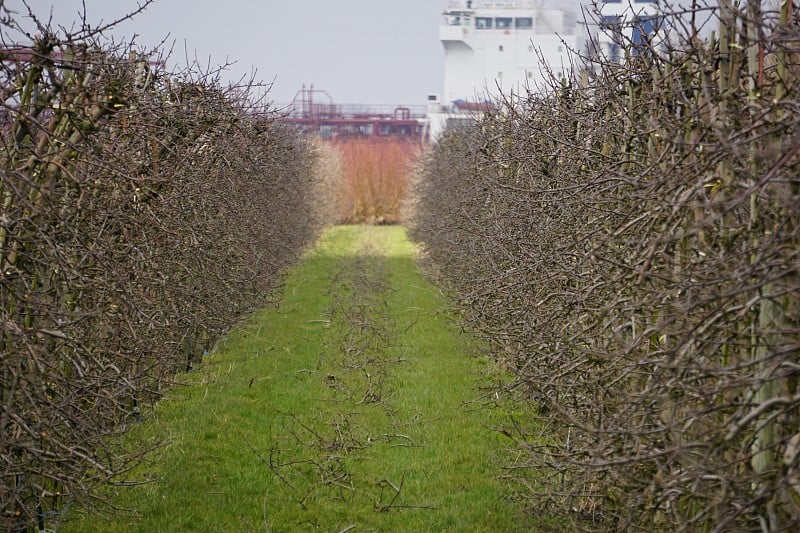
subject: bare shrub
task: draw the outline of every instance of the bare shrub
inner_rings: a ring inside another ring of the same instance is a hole
[[[754,5],[737,8],[724,2],[717,11],[722,26],[716,39],[702,41],[691,26],[669,49],[641,51],[628,46],[625,65],[597,64],[595,73],[563,86],[554,83],[550,94],[502,103],[479,123],[447,132],[431,153],[419,190],[413,233],[461,303],[468,322],[492,343],[495,353],[515,370],[518,381],[512,385],[538,407],[539,418],[508,429],[527,452],[525,461],[509,467],[517,476],[545,479],[542,489],[531,489],[531,506],[573,512],[579,528],[606,530],[795,530],[800,524],[800,437],[798,381],[798,232],[800,152],[794,55],[800,38],[788,3],[776,22],[766,22]]]
[[[345,182],[342,152],[333,145],[318,138],[308,139],[315,151],[315,169],[314,173],[317,178],[316,184],[315,195],[319,200],[317,203],[320,210],[318,216],[321,220],[333,222],[341,220],[345,191]]]
[[[94,40],[91,28],[71,36],[61,36],[39,23],[40,37],[25,47],[6,45],[1,58],[2,124],[0,166],[0,530],[18,530],[54,519],[68,503],[99,504],[97,486],[111,482],[143,453],[120,450],[112,437],[141,416],[142,407],[156,400],[179,372],[189,369],[244,312],[264,303],[282,273],[314,238],[322,222],[312,148],[294,132],[276,122],[274,113],[249,97],[247,88],[224,88],[212,73],[163,71],[156,55],[142,56],[126,46],[110,46]],[[10,13],[4,12],[3,23],[7,29],[16,26]]]

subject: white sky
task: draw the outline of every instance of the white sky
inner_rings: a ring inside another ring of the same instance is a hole
[[[154,5],[134,19],[122,24],[111,34],[116,38],[136,36],[136,42],[144,48],[153,47],[167,37],[169,45],[175,44],[170,64],[185,64],[185,48],[203,64],[217,65],[232,61],[237,62],[225,77],[234,81],[256,68],[259,81],[276,81],[269,98],[279,103],[289,102],[304,83],[328,91],[337,103],[423,105],[428,93],[442,93],[443,48],[437,37],[445,0],[156,0]],[[28,4],[37,15],[47,19],[52,9],[54,26],[70,26],[79,19],[81,0],[28,0]],[[94,25],[101,21],[109,22],[136,7],[136,0],[85,0],[89,22]],[[24,11],[23,0],[5,0],[5,8]]]

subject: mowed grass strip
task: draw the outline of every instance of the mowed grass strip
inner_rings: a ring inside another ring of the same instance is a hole
[[[148,483],[114,488],[108,498],[115,507],[134,510],[110,521],[89,518],[73,509],[60,531],[516,531],[537,529],[537,523],[522,513],[511,499],[514,490],[502,478],[509,442],[492,428],[505,424],[503,412],[473,400],[481,396],[480,384],[495,378],[492,363],[473,355],[470,339],[458,333],[436,288],[424,281],[415,262],[415,250],[401,227],[340,226],[328,230],[318,245],[288,277],[281,305],[259,311],[242,327],[232,333],[187,381],[186,386],[177,387],[126,436],[136,446],[168,442],[122,481]]]

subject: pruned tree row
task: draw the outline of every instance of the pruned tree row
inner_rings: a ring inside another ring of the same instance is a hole
[[[41,36],[24,48],[4,43],[0,63],[0,310],[0,529],[8,531],[41,525],[73,502],[96,502],[98,486],[111,481],[138,459],[118,448],[111,437],[139,418],[140,409],[156,400],[179,372],[189,369],[242,314],[265,302],[281,273],[314,238],[325,214],[317,208],[320,189],[314,178],[315,148],[275,121],[276,115],[246,90],[224,88],[214,76],[188,72],[173,73],[126,47],[98,44],[87,29],[66,38],[40,25]],[[5,30],[17,24],[4,11]]]
[[[508,470],[528,480],[531,507],[571,512],[580,528],[604,530],[787,531],[800,527],[800,278],[800,116],[797,7],[785,1],[775,13],[766,5],[721,3],[715,11],[720,31],[702,40],[691,16],[672,16],[671,46],[646,50],[629,46],[624,64],[597,64],[592,74],[568,84],[555,83],[546,95],[506,101],[474,125],[450,129],[428,156],[417,192],[412,235],[424,244],[428,260],[457,297],[468,323],[490,342],[495,354],[514,370],[518,397],[537,406],[537,420],[522,420],[509,431],[525,452],[525,459]]]

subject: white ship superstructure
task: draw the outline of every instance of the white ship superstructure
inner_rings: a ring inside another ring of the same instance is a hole
[[[569,7],[545,7],[544,1],[483,1],[459,0],[448,2],[444,14],[444,23],[440,28],[440,39],[445,49],[444,90],[441,98],[432,98],[429,115],[432,138],[437,137],[449,121],[456,120],[477,109],[485,102],[503,95],[525,95],[528,91],[539,92],[545,90],[552,76],[557,80],[569,76],[570,66],[568,51],[576,48],[576,9],[568,2]]]
[[[560,78],[568,67],[567,47],[574,49],[576,22],[574,12],[561,9],[544,9],[539,2],[523,1],[451,1],[444,13],[445,23],[440,29],[440,39],[445,49],[445,75],[443,104],[459,100],[472,101],[485,95],[496,96],[501,91],[505,94],[511,92],[520,93],[528,87],[535,89],[543,84],[547,75],[541,57],[549,65],[554,76]]]
[[[625,62],[626,48],[634,54],[646,50],[656,50],[665,43],[666,37],[663,25],[664,17],[654,0],[601,0],[597,5],[585,5],[585,18],[588,22],[588,33],[578,40],[591,39],[586,45],[580,48],[596,61]]]

